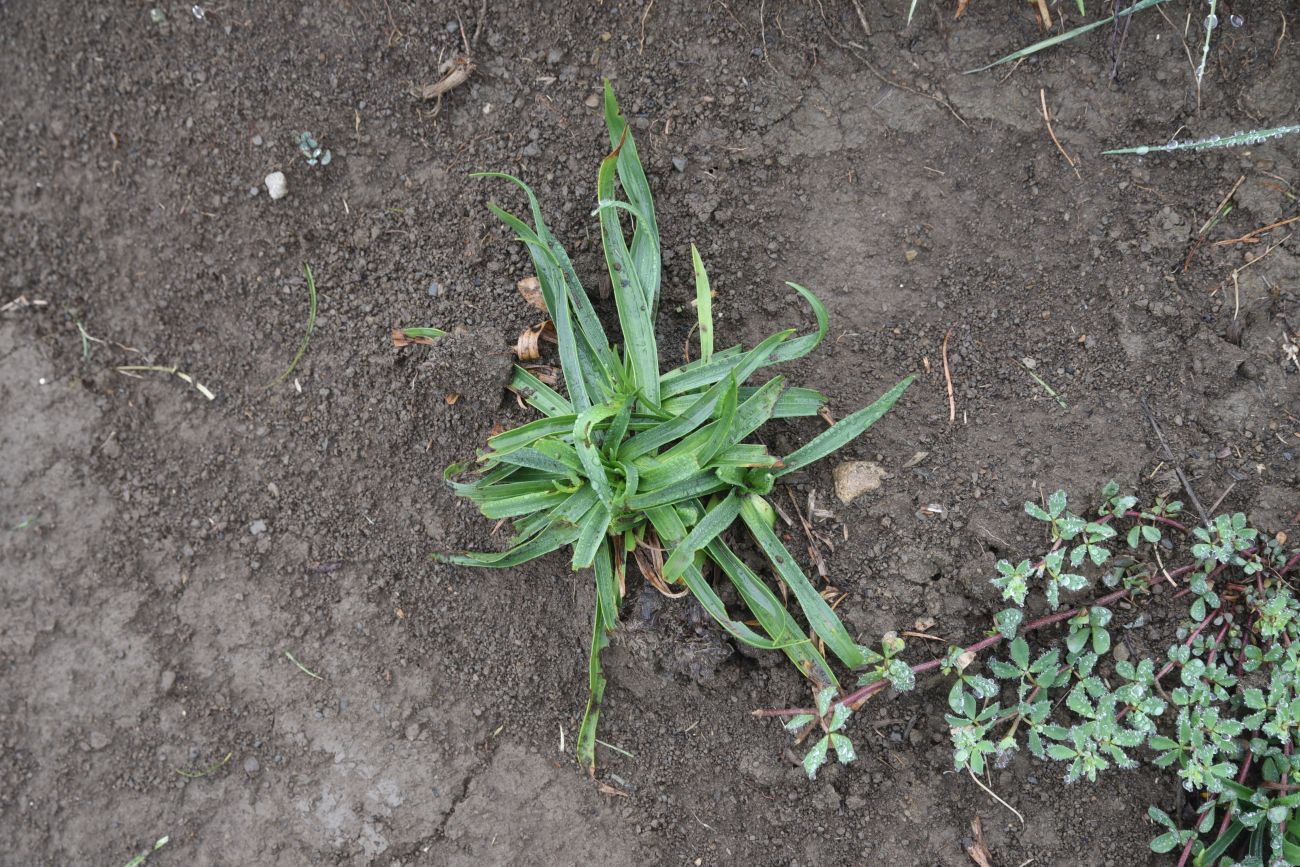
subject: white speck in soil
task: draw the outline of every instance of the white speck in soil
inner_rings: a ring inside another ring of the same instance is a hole
[[[258,519],[251,522],[249,526],[249,530],[252,535],[258,536],[266,532],[267,528],[266,520]]]

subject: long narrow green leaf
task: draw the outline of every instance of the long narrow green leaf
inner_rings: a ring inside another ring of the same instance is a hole
[[[681,577],[683,582],[702,607],[724,630],[743,643],[761,649],[781,649],[784,645],[764,638],[743,623],[732,619],[726,609],[725,605],[696,566],[688,564]],[[645,510],[662,542],[670,546],[685,536],[685,529],[676,511],[669,506]]]
[[[548,416],[573,415],[573,406],[569,401],[523,368],[515,365],[509,386],[519,393],[525,401]]]
[[[534,420],[516,428],[488,437],[488,446],[496,456],[530,445],[540,439],[571,433],[576,419],[576,415],[560,415]]]
[[[607,79],[604,85],[604,110],[611,146],[618,155],[617,166],[619,181],[630,203],[639,215],[633,234],[631,252],[638,274],[640,283],[650,307],[650,316],[652,325],[657,316],[661,278],[661,256],[659,236],[651,191],[640,161],[634,138],[621,113],[611,85]]]
[[[829,321],[825,307],[814,294],[800,285],[788,281],[786,285],[797,291],[809,304],[813,311],[817,324],[816,331],[789,341],[773,352],[768,364],[780,363],[804,357],[820,344],[827,333]]]
[[[711,304],[712,295],[708,276],[697,248],[693,243],[691,247],[692,259],[696,281],[696,309],[699,328],[700,360],[706,363],[712,358],[714,346],[713,321]]]
[[[819,686],[838,686],[838,681],[823,657],[771,589],[720,539],[715,539],[706,548],[708,555],[729,578],[755,618],[774,641],[783,643],[783,650],[801,672]]]
[[[486,177],[503,179],[518,186],[527,197],[538,237],[548,250],[551,258],[562,274],[581,334],[587,347],[598,362],[596,366],[606,380],[612,380],[618,368],[617,362],[601,324],[564,248],[549,230],[544,220],[538,200],[529,186],[517,177],[501,172],[486,172],[470,175],[474,177]]]
[[[535,537],[504,552],[498,553],[485,553],[469,552],[461,554],[445,553],[436,553],[432,555],[435,560],[465,566],[504,568],[515,566],[556,550],[575,541],[581,532],[577,527],[556,525]]]
[[[611,632],[619,620],[621,599],[617,577],[614,572],[612,559],[613,553],[609,537],[602,533],[598,551],[595,558],[594,574],[598,604],[602,610],[602,616]]]
[[[531,448],[524,448],[496,458],[500,463],[535,469],[556,476],[572,475],[572,469],[565,464],[543,454],[539,450]]]
[[[597,554],[597,549],[604,546],[611,517],[610,509],[602,503],[597,502],[583,519],[581,533],[574,547],[572,567],[575,571],[590,567]],[[608,556],[606,551],[602,556]]]
[[[599,213],[602,240],[624,341],[624,351],[630,361],[633,385],[647,398],[656,404],[660,401],[658,358],[652,307],[641,281],[636,264],[627,246],[617,210],[613,208],[600,208]],[[598,175],[598,200],[613,199],[613,187],[619,153],[617,149],[602,161]]]
[[[609,645],[606,626],[602,613],[602,607],[598,602],[594,607],[592,638],[589,653],[588,675],[589,679],[589,696],[582,721],[580,725],[576,748],[577,758],[581,766],[594,776],[595,770],[595,753],[597,726],[606,684],[600,661],[600,652]]]
[[[775,467],[781,462],[776,456],[770,454],[764,445],[751,443],[740,443],[730,447],[720,455],[716,456],[709,465],[709,469],[716,469],[724,467]]]
[[[734,370],[734,379],[736,383],[742,382],[751,375],[780,343],[789,337],[792,332],[786,331],[772,335],[739,359],[723,377],[699,397],[691,407],[676,417],[656,427],[638,434],[629,440],[619,452],[620,459],[630,460],[648,453],[693,431],[708,419],[727,387],[726,375]]]
[[[827,402],[825,395],[815,390],[801,387],[792,387],[785,390],[780,397],[772,412],[772,418],[804,417],[818,415]],[[746,396],[742,390],[742,400]]]
[[[853,669],[866,666],[867,658],[862,649],[851,637],[838,617],[805,576],[788,550],[768,525],[752,501],[759,498],[752,495],[742,505],[740,516],[784,582],[795,596],[812,629],[841,662]]]
[[[573,428],[574,447],[587,477],[598,496],[607,506],[612,508],[614,504],[613,489],[598,449],[593,441],[593,428],[598,421],[615,415],[621,410],[621,405],[602,404],[587,410],[578,416]]]
[[[730,527],[739,513],[742,499],[733,491],[720,503],[707,511],[700,520],[681,541],[677,542],[662,569],[662,575],[666,582],[673,583],[683,574],[687,566],[693,562],[696,553]]]
[[[647,490],[628,498],[625,503],[626,508],[632,510],[644,510],[658,506],[670,505],[716,492],[724,489],[725,485],[710,473],[697,473],[689,478],[654,490]]]
[[[588,377],[584,377],[584,368],[594,367],[594,361],[584,365],[579,360],[578,340],[572,325],[570,304],[563,274],[551,251],[533,229],[512,214],[493,203],[489,203],[488,208],[514,230],[528,249],[536,271],[545,305],[555,327],[562,371],[571,402],[579,413],[594,403],[588,392]],[[593,377],[593,385],[602,385],[597,377]],[[610,386],[607,380],[602,389],[607,392]]]
[[[870,405],[844,418],[783,459],[783,466],[776,475],[780,476],[802,468],[838,450],[861,434],[881,417],[892,407],[911,384],[914,377],[909,375]]]
[[[463,495],[477,503],[500,500],[531,494],[560,490],[556,485],[554,479],[548,478],[540,478],[521,481],[508,481],[477,488]]]
[[[480,510],[486,518],[493,520],[519,516],[554,507],[567,498],[568,494],[562,491],[546,491],[486,501],[480,505]]]
[[[584,485],[548,512],[540,512],[518,519],[513,522],[516,535],[511,544],[517,545],[553,526],[577,527],[581,530],[581,519],[599,499],[590,485]]]
[[[1123,17],[1163,3],[1168,0],[1139,0],[1134,5],[1120,8],[1117,14],[1072,29],[1021,49],[984,66],[966,71],[964,74],[971,74],[983,71],[1005,63],[1015,61],[1069,40],[1107,24],[1119,17]]]

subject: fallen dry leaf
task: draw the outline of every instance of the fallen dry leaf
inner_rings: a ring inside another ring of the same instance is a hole
[[[552,342],[556,341],[554,325],[548,320],[523,330],[518,339],[514,351],[517,357],[523,361],[533,361],[540,358],[540,341],[544,338]]]
[[[954,18],[960,18],[966,10],[969,0],[958,0],[957,6]]]
[[[627,798],[630,797],[627,793],[605,783],[597,781],[597,788],[602,794]]]
[[[474,62],[467,56],[461,55],[452,59],[445,75],[438,81],[431,84],[423,85],[420,90],[420,97],[426,101],[436,98],[440,100],[443,95],[466,82],[475,68]]]
[[[449,406],[453,405],[459,400],[460,396],[459,394],[454,392],[445,394],[444,399],[447,405]]]
[[[539,279],[535,276],[529,276],[518,281],[517,289],[527,304],[543,312],[547,312],[546,306],[542,293]]]
[[[403,347],[412,344],[429,345],[433,345],[434,339],[430,337],[409,336],[403,329],[397,328],[392,330],[391,336],[394,347]]]

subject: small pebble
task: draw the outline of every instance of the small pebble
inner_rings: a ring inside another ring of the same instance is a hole
[[[252,144],[255,146],[260,147],[265,143],[263,138],[259,133],[252,138]]]
[[[266,520],[258,519],[251,522],[249,526],[249,530],[252,535],[257,536],[266,532],[267,528]]]
[[[165,694],[170,692],[174,685],[176,677],[175,671],[166,670],[160,675],[159,686],[160,691]]]
[[[264,182],[271,200],[277,200],[283,197],[287,194],[287,183],[285,175],[279,171],[268,174],[265,178]]]
[[[431,281],[428,286],[426,291],[430,297],[435,298],[439,296],[441,290],[438,281]]]
[[[249,775],[256,775],[260,770],[260,761],[256,758],[251,756],[246,758],[243,764],[245,772]]]
[[[687,160],[683,157],[674,157],[672,160],[672,164],[678,172],[684,172],[687,166]]]
[[[835,493],[842,503],[849,504],[862,495],[879,489],[882,483],[889,475],[880,464],[870,461],[852,461],[838,465],[833,473]]]
[[[100,750],[107,746],[110,742],[110,738],[106,735],[96,730],[91,732],[89,736],[89,744],[92,750]]]

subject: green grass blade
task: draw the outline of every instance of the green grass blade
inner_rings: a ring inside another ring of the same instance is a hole
[[[709,465],[709,469],[714,470],[724,467],[774,467],[780,462],[778,458],[767,451],[766,447],[760,444],[748,443],[741,443],[732,446],[716,457]]]
[[[712,358],[714,348],[713,321],[711,305],[712,295],[708,276],[696,246],[692,243],[691,248],[692,258],[696,281],[696,309],[699,328],[700,360],[706,363]]]
[[[771,589],[720,539],[714,539],[706,549],[710,558],[729,578],[755,618],[774,641],[783,643],[783,650],[801,672],[819,686],[838,686],[838,681],[823,657]]]
[[[617,170],[619,181],[630,203],[640,216],[634,228],[631,251],[641,285],[649,305],[652,325],[657,316],[661,279],[661,255],[659,235],[651,191],[640,161],[634,138],[621,113],[610,83],[606,79],[604,89],[604,111],[612,148],[618,153]]]
[[[602,618],[611,632],[619,620],[621,600],[617,578],[613,568],[613,546],[608,536],[602,533],[594,563],[594,576],[597,593],[597,601],[602,610]],[[618,546],[621,554],[621,541]],[[598,503],[596,508],[601,508]]]
[[[265,386],[269,388],[282,383],[293,373],[307,349],[313,332],[317,314],[317,292],[311,267],[304,263],[303,268],[307,282],[309,302],[309,314],[305,334],[296,353],[285,371]]]
[[[816,390],[800,387],[791,387],[783,392],[773,409],[771,417],[776,418],[804,417],[818,415],[827,402],[826,396]]]
[[[909,7],[906,24],[910,26],[917,6],[918,0],[911,0]]]
[[[531,444],[540,439],[571,433],[577,419],[576,415],[559,415],[531,421],[519,427],[488,437],[487,445],[495,455],[505,454]]]
[[[867,665],[867,659],[861,647],[853,640],[838,617],[805,576],[790,553],[764,519],[753,503],[757,495],[751,495],[742,505],[740,516],[782,579],[795,596],[814,633],[821,638],[834,655],[850,668],[856,669]]]
[[[683,582],[702,607],[726,632],[747,645],[761,649],[780,649],[783,645],[764,638],[744,624],[731,618],[724,604],[696,566],[692,563],[687,565],[681,577]],[[687,534],[676,511],[670,507],[659,507],[647,510],[647,515],[664,544],[670,547]]]
[[[521,220],[493,203],[489,203],[488,208],[514,230],[528,249],[536,271],[544,303],[555,327],[561,366],[570,400],[579,412],[592,405],[593,401],[588,391],[588,377],[584,376],[584,365],[580,363],[577,337],[573,330],[570,305],[563,274],[551,251],[537,234]],[[608,376],[603,384],[598,377],[593,377],[592,385],[603,391],[609,391]]]
[[[408,327],[399,329],[403,335],[409,338],[427,338],[434,340],[447,335],[448,332],[435,327]]]
[[[734,379],[736,383],[742,382],[766,361],[773,349],[794,332],[786,331],[772,335],[740,358],[705,392],[682,414],[651,429],[640,433],[629,440],[619,452],[620,460],[630,460],[649,453],[656,449],[688,434],[708,420],[731,380],[725,377],[734,371]]]
[[[579,763],[593,776],[595,772],[595,751],[597,728],[606,682],[600,663],[600,652],[609,645],[606,625],[602,615],[602,607],[598,602],[594,607],[592,638],[589,653],[588,673],[589,679],[589,696],[577,739],[576,752]]]
[[[476,503],[501,500],[524,495],[558,490],[553,480],[544,478],[519,481],[508,481],[481,487],[471,490],[462,495]]]
[[[610,523],[611,515],[610,509],[598,501],[583,518],[581,533],[573,548],[572,567],[575,571],[590,567],[597,555],[598,548],[602,551],[601,557],[608,561],[608,552],[605,545],[606,533]]]
[[[844,418],[783,459],[784,466],[777,472],[778,477],[800,469],[836,451],[857,437],[873,424],[892,407],[911,384],[915,377],[909,375],[870,405]]]
[[[701,550],[733,524],[740,511],[741,498],[733,491],[721,503],[706,511],[704,515],[683,539],[677,543],[661,570],[665,581],[672,583],[682,576],[685,570],[694,560],[696,553]]]
[[[598,500],[597,496],[590,486],[584,485],[548,512],[539,512],[514,521],[515,536],[511,541],[512,545],[518,545],[552,526],[578,527],[581,531],[580,521]]]
[[[582,465],[576,453],[571,456],[567,453],[574,450],[558,448],[561,444],[555,441],[541,441],[534,447],[525,447],[506,454],[488,456],[495,462],[533,469],[559,477],[573,477],[580,473]]]
[[[486,517],[492,520],[515,517],[554,507],[567,498],[568,494],[562,491],[545,491],[498,499],[491,499],[480,504],[480,511]]]
[[[827,333],[829,321],[826,309],[813,293],[798,284],[787,282],[786,285],[797,291],[809,304],[812,309],[817,322],[817,330],[813,333],[790,340],[773,353],[767,364],[774,364],[794,360],[806,356],[821,343]]]
[[[632,510],[645,510],[660,506],[665,506],[704,496],[724,489],[725,485],[711,473],[697,473],[687,479],[659,488],[638,493],[625,501],[625,508]]]
[[[700,465],[706,464],[717,454],[733,442],[733,430],[737,416],[737,389],[734,377],[729,376],[714,421],[699,433],[707,434],[696,459]]]
[[[509,386],[518,392],[528,404],[549,416],[573,415],[573,406],[569,401],[522,367],[515,365]]]
[[[438,552],[432,555],[435,560],[462,566],[501,568],[513,567],[556,550],[575,541],[580,533],[579,528],[572,526],[553,526],[541,534],[504,552],[496,553],[468,552],[459,554]]]
[[[630,362],[632,382],[637,390],[656,405],[660,400],[658,358],[652,310],[634,260],[627,246],[616,208],[603,207],[598,209],[603,248],[608,267],[624,343],[624,351]],[[598,200],[612,200],[614,179],[619,157],[617,149],[602,161],[598,175]]]
[[[614,504],[613,488],[602,460],[600,453],[593,440],[593,430],[596,423],[617,414],[621,410],[621,405],[602,404],[587,410],[578,416],[573,428],[574,447],[586,476],[602,502],[612,508]]]
[[[624,440],[631,421],[632,409],[632,401],[627,401],[613,419],[605,433],[601,448],[602,452],[612,461],[617,458],[617,450]]]
[[[1134,5],[1121,8],[1117,14],[1075,28],[1023,48],[982,67],[966,71],[964,74],[971,74],[983,71],[1008,62],[1012,62],[1067,41],[1111,22],[1117,18],[1133,14],[1163,3],[1168,0],[1139,0]]]
[[[472,173],[471,177],[485,177],[503,179],[519,187],[527,197],[538,237],[548,250],[550,257],[562,274],[580,331],[586,344],[597,359],[597,366],[607,379],[612,379],[618,365],[602,326],[564,248],[549,230],[544,220],[538,200],[530,187],[521,180],[509,174],[497,172]]]
[[[721,353],[715,353],[713,362],[693,368],[679,368],[680,374],[662,388],[662,394],[667,398],[718,383],[734,370],[737,383],[742,384],[757,370],[773,363],[781,344],[797,333],[792,328],[772,335],[754,348],[743,354],[720,357]]]

